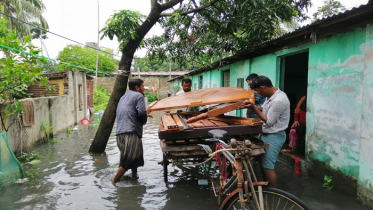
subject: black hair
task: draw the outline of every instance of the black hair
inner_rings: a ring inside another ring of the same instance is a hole
[[[260,86],[273,87],[271,80],[268,77],[264,76],[259,76],[254,79],[253,80],[250,86],[251,89],[259,88]]]
[[[184,80],[183,78],[181,84],[186,83],[192,83],[192,80],[188,78],[184,78]]]
[[[139,79],[140,78],[136,78],[134,79],[130,79],[128,83],[129,89],[131,90],[135,90],[135,88],[136,86],[141,87],[142,84],[144,83],[143,80]]]
[[[246,79],[246,81],[248,81],[256,78],[257,76],[258,78],[258,74],[254,73],[253,73],[249,75],[248,75]]]

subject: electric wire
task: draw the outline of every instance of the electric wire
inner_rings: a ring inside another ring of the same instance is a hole
[[[15,51],[21,53],[27,54],[32,56],[44,59],[55,62],[58,64],[63,64],[74,67],[82,69],[89,71],[95,72],[96,70],[94,70],[83,67],[68,63],[60,61],[43,56],[32,53],[26,52],[25,51],[14,48],[4,45],[0,44],[0,47]],[[111,75],[100,71],[97,71],[99,73],[105,75],[109,75],[109,76]]]
[[[0,14],[4,15],[5,16],[9,17],[23,23],[31,26],[44,31],[45,32],[52,34],[59,37],[70,41],[84,46],[88,48],[91,48],[96,50],[113,56],[120,57],[119,55],[112,54],[98,48],[93,47],[79,42],[63,36],[58,34],[42,28],[38,26],[32,24],[24,21],[12,16],[2,12],[0,12]]]

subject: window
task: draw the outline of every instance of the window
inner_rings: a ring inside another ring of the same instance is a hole
[[[83,107],[82,100],[82,85],[78,85],[78,105],[79,111],[82,111],[82,105]]]
[[[203,87],[203,76],[201,76],[203,75],[199,76],[199,82],[198,89],[202,89]]]
[[[223,82],[222,86],[225,87],[230,87],[230,70],[225,70],[227,71],[223,71]]]
[[[242,88],[244,88],[244,78],[238,78],[237,81],[237,87]]]

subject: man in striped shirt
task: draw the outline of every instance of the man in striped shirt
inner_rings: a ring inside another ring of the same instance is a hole
[[[267,98],[262,107],[251,104],[247,101],[245,106],[252,109],[264,123],[262,127],[262,133],[260,139],[269,144],[269,148],[265,149],[265,154],[262,155],[261,160],[261,166],[267,179],[270,183],[270,186],[276,188],[277,186],[277,177],[274,168],[279,153],[286,139],[286,134],[284,130],[288,127],[290,116],[290,103],[286,94],[279,89],[273,86],[271,80],[267,77],[263,76],[259,76],[252,81],[250,88],[256,91],[260,95]]]

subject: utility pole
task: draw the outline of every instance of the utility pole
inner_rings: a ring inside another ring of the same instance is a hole
[[[41,56],[43,56],[43,48],[42,44],[43,46],[42,37],[43,32],[42,27],[42,23],[40,20],[40,36],[39,36],[41,47],[40,46],[41,52]],[[41,7],[42,9],[43,1],[42,0],[41,1]]]
[[[95,84],[97,85],[98,65],[99,49],[99,0],[97,1],[98,9],[98,29],[97,40],[96,55],[96,65],[95,80]]]

